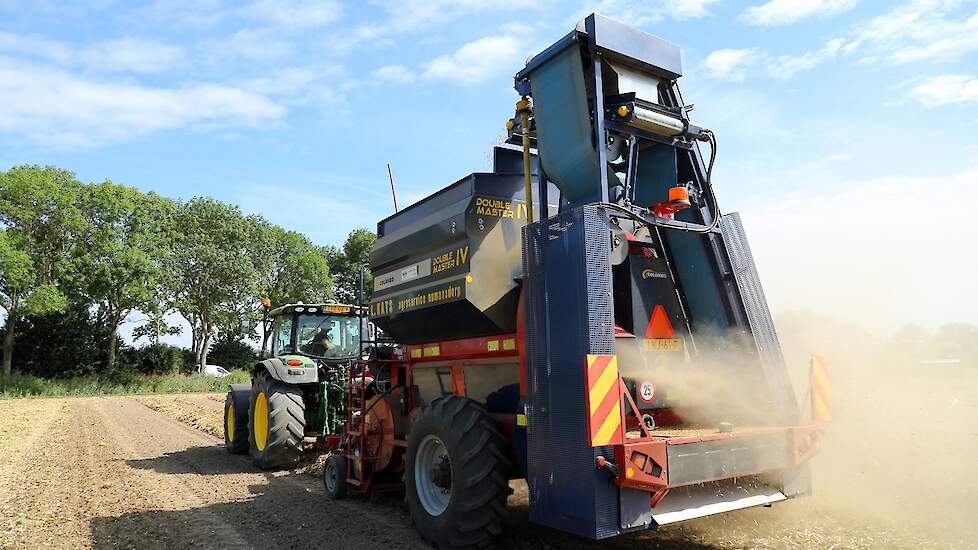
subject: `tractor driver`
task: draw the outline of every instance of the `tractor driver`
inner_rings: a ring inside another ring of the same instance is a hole
[[[310,355],[317,356],[324,356],[328,350],[334,347],[330,335],[332,327],[328,325],[327,326],[318,328],[313,337],[301,347],[302,351]]]

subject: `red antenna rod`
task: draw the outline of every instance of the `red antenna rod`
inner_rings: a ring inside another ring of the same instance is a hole
[[[387,167],[389,175],[390,182],[395,212],[395,214],[398,210],[396,195],[393,178],[390,163],[387,163]]]

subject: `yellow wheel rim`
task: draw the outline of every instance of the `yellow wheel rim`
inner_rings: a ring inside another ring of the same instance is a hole
[[[235,405],[231,404],[228,409],[226,425],[225,429],[229,442],[233,442],[235,433],[235,413],[234,406]]]
[[[264,392],[260,392],[255,400],[253,424],[254,428],[255,445],[259,451],[264,450],[267,443],[268,431],[268,404]]]

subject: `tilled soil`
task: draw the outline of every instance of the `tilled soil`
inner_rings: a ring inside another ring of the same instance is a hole
[[[253,467],[248,457],[227,455],[220,439],[223,408],[223,394],[0,401],[0,516],[0,549],[52,547],[73,548],[426,548],[412,528],[400,494],[331,501],[324,495],[315,459],[293,472],[265,473]],[[942,540],[893,524],[842,513],[831,499],[816,497],[694,521],[656,531],[628,535],[597,544],[530,524],[526,519],[526,484],[514,481],[505,534],[498,542],[500,548],[655,548],[678,549],[733,548],[968,548],[975,540]]]
[[[228,455],[216,438],[150,409],[132,398],[112,397],[59,400],[0,401],[0,416],[15,421],[4,426],[20,426],[10,437],[5,433],[3,460],[0,464],[0,547],[5,548],[134,548],[301,548],[324,547],[363,548],[410,548],[422,545],[407,521],[391,520],[390,506],[374,506],[362,499],[328,503],[318,480],[313,476],[260,473],[246,457]]]

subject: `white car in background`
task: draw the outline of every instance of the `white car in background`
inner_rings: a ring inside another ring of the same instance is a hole
[[[198,374],[223,378],[230,375],[230,372],[221,366],[208,364],[209,365],[204,365],[203,371],[201,374],[201,370],[198,366]]]

